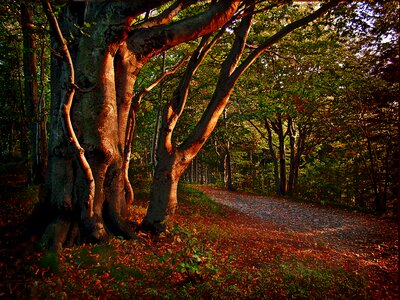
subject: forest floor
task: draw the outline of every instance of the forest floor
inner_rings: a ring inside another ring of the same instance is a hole
[[[292,235],[308,240],[313,240],[317,243],[322,243],[334,253],[356,259],[367,268],[374,268],[380,272],[386,273],[388,271],[393,270],[397,263],[397,224],[391,220],[377,217],[365,213],[321,206],[305,203],[291,201],[286,199],[252,195],[247,193],[231,192],[221,188],[205,186],[197,186],[197,188],[205,193],[215,201],[234,209],[248,216],[257,220],[257,224],[262,226],[262,232],[268,232],[272,230],[281,234]]]
[[[37,236],[27,234],[27,220],[37,200],[37,188],[24,185],[13,178],[7,182],[0,182],[0,299],[398,299],[396,222],[365,214],[322,207],[280,199],[261,197],[239,192],[232,193],[218,188],[198,186],[181,186],[179,192],[180,205],[176,216],[168,222],[167,232],[156,237],[139,232],[137,239],[127,241],[115,236],[103,244],[84,244],[68,248],[57,254],[40,250],[37,246]],[[146,210],[148,191],[136,191],[136,201],[130,212],[131,222],[140,222]]]

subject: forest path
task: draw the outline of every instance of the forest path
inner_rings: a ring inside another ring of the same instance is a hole
[[[383,271],[397,271],[397,224],[393,221],[359,212],[355,212],[303,203],[295,202],[280,198],[257,196],[241,192],[233,192],[220,188],[205,186],[195,186],[216,201],[250,217],[255,222],[257,227],[264,231],[273,230],[279,234],[285,234],[294,235],[307,242],[313,242],[322,244],[327,248],[339,255],[343,255],[361,261],[366,265],[374,265]]]

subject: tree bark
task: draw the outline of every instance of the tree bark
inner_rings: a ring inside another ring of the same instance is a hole
[[[159,163],[156,165],[151,190],[150,201],[146,216],[142,222],[141,227],[144,230],[148,230],[157,233],[159,233],[165,230],[165,221],[167,221],[168,217],[174,214],[178,205],[177,194],[177,190],[180,177],[182,175],[188,164],[182,161],[178,153],[169,154],[165,151],[161,150],[158,154]]]
[[[213,3],[202,13],[172,24],[168,24],[176,14],[192,2],[177,1],[159,15],[141,23],[131,26],[135,17],[168,1],[135,1],[135,3],[113,2],[108,3],[96,2],[74,2],[64,7],[59,20],[59,27],[46,1],[42,1],[53,29],[56,29],[54,48],[67,63],[60,61],[53,55],[52,76],[51,136],[49,146],[49,160],[46,198],[43,203],[47,211],[51,210],[51,218],[42,239],[43,244],[58,250],[65,244],[70,244],[79,240],[99,241],[106,239],[111,232],[128,238],[133,237],[131,227],[124,217],[127,207],[127,199],[132,199],[129,189],[130,185],[126,184],[130,133],[128,125],[133,123],[130,115],[134,84],[137,76],[144,64],[155,55],[178,44],[212,32],[227,22],[238,8],[240,1],[226,1]],[[165,160],[155,172],[161,187],[168,183],[173,187],[181,174],[170,177],[162,171],[166,164],[174,162],[176,156],[168,152]],[[75,28],[82,26],[84,22],[91,25],[86,34],[82,35]],[[73,40],[67,45],[63,36],[74,36]],[[177,194],[174,188],[166,194]],[[160,196],[153,192],[155,200]],[[93,180],[87,175],[91,173]]]
[[[23,55],[24,84],[25,112],[25,119],[28,120],[28,124],[30,140],[31,168],[30,181],[36,184],[43,183],[44,181],[43,173],[45,168],[45,163],[40,155],[40,145],[39,98],[38,91],[37,68],[36,42],[34,33],[33,10],[29,4],[23,3],[20,5],[21,17],[21,21],[23,36],[23,44],[24,48]]]
[[[228,146],[225,153],[224,166],[224,175],[225,187],[232,191],[236,190],[233,184],[232,175],[231,156],[229,147]]]
[[[275,119],[275,120],[271,122],[272,128],[276,134],[278,138],[278,142],[279,164],[279,175],[280,183],[279,185],[280,195],[285,195],[287,191],[286,165],[286,153],[285,138],[286,134],[284,132],[283,126],[282,117],[279,113]]]
[[[161,173],[168,174],[175,174],[179,177],[173,181],[179,180],[180,172],[175,173],[173,168],[185,169],[192,159],[193,160],[213,131],[229,100],[231,94],[238,79],[261,54],[272,45],[292,31],[314,20],[328,11],[341,1],[331,1],[320,8],[305,18],[296,21],[286,26],[269,38],[252,52],[246,59],[239,63],[242,56],[252,19],[254,8],[250,2],[246,6],[242,20],[235,31],[236,36],[232,47],[222,65],[216,87],[211,100],[201,118],[188,138],[178,147],[174,147],[172,143],[172,135],[176,124],[184,108],[188,94],[190,78],[198,67],[192,67],[189,61],[188,72],[184,75],[180,84],[173,97],[164,110],[159,144],[163,150],[160,160],[164,152],[170,155],[178,153],[182,160],[180,164],[169,164],[166,170],[160,170]],[[164,198],[151,197],[149,207],[163,206],[164,210],[155,215],[149,208],[141,227],[150,230],[158,231],[162,226],[171,211],[166,209],[170,201],[175,203],[177,197],[166,194]],[[280,159],[282,173],[284,173],[284,180],[281,185],[281,189],[286,192],[286,167],[282,170],[282,163],[286,164],[285,158]],[[203,61],[199,56],[192,56],[194,63]],[[207,52],[198,48],[202,54]],[[172,187],[168,191],[176,191]],[[164,180],[167,183],[172,181]],[[285,149],[283,145],[280,149]],[[155,184],[152,189],[156,189]],[[151,195],[155,195],[154,191]]]
[[[176,191],[180,176],[199,151],[214,129],[239,77],[265,49],[288,33],[320,15],[321,9],[304,20],[288,27],[271,39],[239,65],[250,25],[253,8],[249,6],[236,32],[236,39],[222,67],[216,90],[208,107],[193,132],[183,144],[176,148],[172,142],[172,133],[185,105],[190,79],[204,56],[216,40],[207,35],[212,33],[232,19],[242,1],[212,1],[204,11],[172,23],[172,18],[190,4],[198,1],[176,1],[156,17],[136,23],[135,18],[141,14],[168,2],[163,0],[151,1],[138,0],[133,2],[72,2],[64,7],[60,15],[59,28],[55,25],[54,15],[47,15],[52,27],[57,30],[58,45],[54,45],[55,52],[60,52],[63,61],[53,57],[52,78],[51,135],[49,145],[49,161],[47,181],[47,196],[44,203],[51,217],[42,241],[56,249],[79,240],[99,241],[106,239],[110,232],[127,237],[133,237],[130,226],[123,217],[127,207],[126,162],[129,117],[135,80],[142,67],[154,56],[176,45],[203,36],[198,55],[194,57],[173,98],[164,109],[158,149],[158,163],[155,170],[149,209],[141,227],[162,231],[167,216],[175,211],[177,203]],[[76,29],[86,23],[91,25],[87,33],[82,34]],[[68,45],[63,37],[73,37]],[[48,1],[43,0],[44,8],[49,7]]]
[[[298,126],[297,131],[295,128],[295,124],[292,117],[288,116],[288,131],[290,142],[290,164],[288,184],[288,192],[292,193],[296,191],[299,171],[300,167],[301,160],[303,153],[305,141],[304,142],[305,137],[302,128]]]
[[[153,184],[152,188],[149,208],[141,227],[144,229],[157,232],[164,227],[163,224],[170,214],[174,212],[177,204],[177,198],[175,185],[177,185],[180,177],[190,163],[196,156],[212,132],[215,127],[219,117],[223,112],[226,105],[233,90],[233,86],[237,79],[230,82],[226,80],[236,66],[243,52],[252,19],[251,15],[244,17],[236,31],[236,38],[232,48],[221,68],[220,76],[212,99],[201,119],[195,128],[191,136],[178,147],[174,147],[172,143],[172,134],[176,124],[184,108],[188,95],[190,81],[200,64],[216,41],[216,38],[208,42],[210,36],[205,36],[192,56],[185,73],[179,85],[172,98],[164,109],[159,145],[159,150],[157,154],[159,162],[164,161],[168,162],[156,167],[154,181],[158,181],[161,184],[166,184],[170,185],[162,196],[158,192],[159,187]]]

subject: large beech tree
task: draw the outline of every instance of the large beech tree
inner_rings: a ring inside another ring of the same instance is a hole
[[[207,53],[214,44],[218,34],[208,42],[209,36],[205,36],[196,50],[193,54],[180,83],[170,100],[164,108],[158,144],[155,172],[151,192],[150,205],[141,227],[157,231],[163,229],[163,223],[168,214],[173,214],[177,205],[177,188],[180,177],[184,172],[212,133],[231,96],[235,85],[239,78],[263,52],[275,43],[294,30],[314,20],[338,3],[334,1],[323,6],[308,16],[287,25],[258,46],[242,60],[243,55],[245,51],[247,38],[252,22],[252,17],[254,13],[254,6],[248,2],[243,12],[244,17],[235,29],[235,39],[231,48],[221,66],[216,87],[209,103],[201,118],[187,139],[179,145],[173,145],[172,135],[177,122],[183,111],[189,92],[190,80]]]
[[[43,5],[53,33],[54,51],[52,66],[51,135],[49,143],[49,157],[47,177],[47,191],[43,202],[51,219],[41,242],[57,249],[83,238],[94,241],[104,240],[110,232],[127,237],[132,237],[131,229],[124,218],[128,203],[132,200],[132,190],[126,178],[126,171],[136,108],[132,110],[133,88],[138,74],[143,66],[154,56],[174,46],[199,37],[203,37],[173,97],[164,110],[157,152],[157,159],[149,209],[141,227],[153,230],[160,230],[167,215],[173,212],[177,204],[176,188],[180,176],[198,152],[214,128],[239,77],[264,50],[291,31],[317,18],[340,1],[331,1],[307,17],[288,25],[261,44],[244,60],[240,63],[253,13],[255,0],[241,1],[237,0],[211,1],[179,0],[175,1],[159,0],[152,1],[139,0],[135,1],[108,2],[92,1],[72,2],[64,6],[56,18],[49,3],[43,0]],[[221,69],[216,90],[202,118],[189,138],[178,147],[174,146],[171,139],[173,130],[183,110],[191,77],[216,38],[212,34],[232,20],[243,18],[235,30],[236,39]],[[151,13],[155,9],[158,13]]]
[[[51,208],[52,219],[43,237],[43,242],[60,249],[64,243],[74,243],[78,237],[86,237],[93,240],[101,240],[105,238],[108,230],[127,237],[131,236],[130,230],[123,218],[126,207],[126,187],[124,161],[127,125],[135,80],[143,65],[159,53],[180,43],[211,33],[229,21],[238,10],[241,0],[213,2],[201,12],[176,22],[170,22],[178,13],[199,1],[170,1],[84,2],[76,2],[64,6],[57,20],[48,2],[44,0],[43,5],[53,30],[54,42],[53,47],[59,55],[53,57],[52,74],[51,136],[49,143],[49,161],[45,205]],[[140,19],[143,14],[170,2],[170,5],[156,16]],[[84,35],[79,32],[86,28]],[[67,41],[72,35],[72,40]]]

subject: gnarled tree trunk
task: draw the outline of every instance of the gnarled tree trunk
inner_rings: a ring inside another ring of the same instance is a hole
[[[73,243],[79,240],[99,241],[107,238],[109,232],[128,237],[132,237],[132,231],[124,216],[131,189],[126,179],[128,143],[131,131],[126,128],[132,124],[130,114],[135,80],[143,65],[155,55],[178,44],[212,32],[229,20],[238,8],[240,0],[213,2],[204,12],[171,24],[172,18],[182,10],[197,1],[176,1],[157,16],[132,25],[135,18],[139,15],[169,1],[157,1],[137,1],[133,3],[117,2],[74,2],[64,7],[57,22],[47,1],[42,2],[54,33],[54,50],[60,54],[52,58],[52,77],[51,134],[49,144],[49,160],[47,182],[47,192],[43,204],[49,217],[48,225],[42,239],[43,244],[59,249],[65,244]],[[84,28],[83,24],[90,24],[87,33],[81,34],[77,28]],[[71,36],[75,38],[66,45],[66,38]],[[161,183],[165,179],[157,175]],[[174,161],[167,159],[163,164]]]

